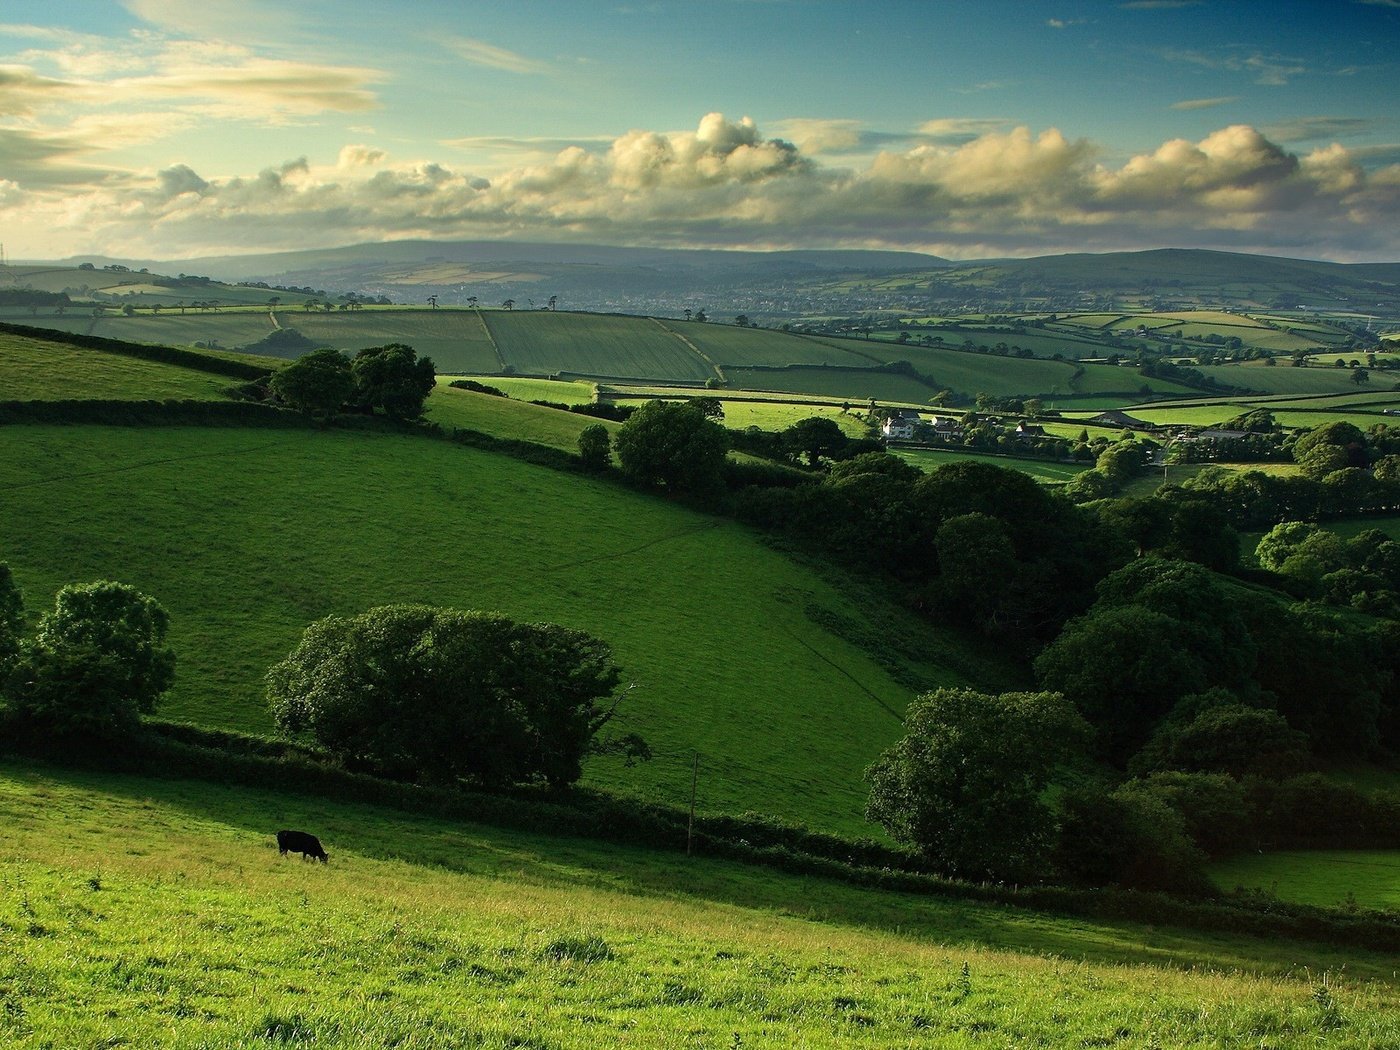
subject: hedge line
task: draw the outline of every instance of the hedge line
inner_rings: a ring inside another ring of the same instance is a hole
[[[57,330],[0,322],[0,333],[15,335],[142,359],[177,365],[194,370],[248,380],[261,378],[269,374],[270,369],[253,364],[216,358],[190,350],[158,345],[136,343]]]
[[[140,401],[89,399],[70,399],[50,401],[0,401],[0,424],[69,423],[126,426],[171,425],[207,425],[306,428],[315,425],[307,416],[255,402],[239,401],[206,401],[188,400]]]
[[[686,848],[686,816],[684,811],[592,792],[573,792],[561,798],[522,794],[498,795],[406,784],[354,773],[316,761],[309,750],[256,737],[157,722],[151,731],[114,748],[109,742],[91,742],[86,746],[8,736],[6,750],[59,763],[111,771],[291,792],[524,831],[575,836],[679,852]],[[1261,937],[1287,937],[1387,952],[1400,952],[1400,916],[1392,912],[1347,912],[1286,903],[1263,895],[1240,895],[1212,900],[1185,900],[1163,894],[1121,890],[966,883],[918,870],[917,858],[874,842],[843,840],[756,815],[697,817],[693,849],[700,855],[762,865],[794,874],[821,877],[872,888],[1032,909],[1103,922],[1129,921]]]

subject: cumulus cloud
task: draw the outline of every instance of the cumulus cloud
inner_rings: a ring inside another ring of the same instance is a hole
[[[601,149],[568,144],[551,156],[485,176],[437,162],[398,162],[371,146],[350,145],[325,166],[300,158],[251,174],[220,178],[179,165],[144,176],[96,182],[81,192],[52,193],[6,171],[23,197],[8,209],[20,232],[45,231],[63,251],[94,250],[163,255],[330,245],[370,239],[528,236],[621,243],[713,245],[912,247],[960,257],[1182,245],[1340,257],[1393,257],[1400,252],[1400,165],[1382,166],[1336,143],[1299,155],[1250,125],[1226,126],[1198,140],[1175,139],[1111,164],[1099,144],[1052,129],[995,128],[964,141],[918,138],[886,148],[858,166],[827,167],[788,139],[766,135],[753,120],[710,113],[688,131],[631,130]],[[60,160],[63,143],[30,141],[30,168]],[[827,142],[839,125],[808,128]]]

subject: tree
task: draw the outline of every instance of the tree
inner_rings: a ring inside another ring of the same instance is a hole
[[[513,299],[508,299],[503,301],[502,306],[509,311],[513,310],[516,301]]]
[[[576,781],[596,733],[612,717],[617,704],[601,705],[621,680],[607,644],[583,632],[548,623],[522,624],[499,614],[414,605],[378,607],[353,617],[329,617],[309,625],[295,650],[267,673],[267,693],[275,724],[284,733],[309,732],[339,760],[395,777],[441,782],[463,779],[494,787],[540,779],[556,788]]]
[[[356,387],[350,360],[338,351],[328,347],[309,352],[273,374],[268,384],[275,395],[290,407],[314,416],[328,416],[337,412],[351,397]]]
[[[169,616],[156,601],[128,585],[106,580],[84,585],[67,585],[56,596],[54,609],[40,620],[35,638],[24,642],[10,677],[9,696],[12,713],[21,720],[58,733],[113,733],[132,729],[141,715],[153,712],[160,696],[173,684],[175,659],[173,651],[164,645]]]
[[[430,295],[426,301],[434,311],[438,308],[438,297],[435,295]]]
[[[749,317],[745,314],[740,314],[735,317],[735,325],[742,328],[749,326]]]
[[[418,358],[412,347],[395,343],[379,347],[359,350],[352,363],[352,372],[355,384],[355,400],[361,409],[369,412],[381,407],[389,417],[397,419],[414,419],[421,415],[423,404],[435,385],[435,369],[431,358]]]
[[[554,311],[557,309],[558,297],[557,295],[551,295],[547,301],[547,307],[550,311]]]
[[[1041,797],[1057,765],[1075,751],[1087,736],[1088,728],[1063,696],[1053,693],[982,694],[969,689],[943,688],[916,698],[905,715],[906,736],[881,755],[865,774],[872,785],[866,812],[900,842],[915,847],[949,873],[968,878],[1033,879],[1045,874],[1041,866],[1053,842],[1054,820]]]
[[[805,455],[809,467],[816,470],[824,459],[833,459],[845,450],[850,440],[837,422],[829,417],[814,416],[802,419],[782,432],[783,443],[794,456]]]
[[[594,424],[585,428],[580,434],[578,440],[578,451],[583,464],[587,469],[598,472],[605,470],[611,465],[611,436],[606,427],[601,424]]]
[[[646,403],[630,416],[616,436],[615,446],[624,474],[639,484],[663,487],[671,491],[707,494],[717,490],[723,485],[723,472],[728,443],[723,427],[705,418],[702,410],[690,402],[671,404],[655,400]]]

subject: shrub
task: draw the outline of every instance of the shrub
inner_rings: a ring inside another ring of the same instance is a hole
[[[578,440],[579,456],[585,468],[597,472],[603,472],[611,466],[611,437],[607,428],[600,424],[594,424],[585,428],[580,434]]]
[[[1153,793],[1126,787],[1109,793],[1097,788],[1069,792],[1060,799],[1060,834],[1055,855],[1056,869],[1069,880],[1090,885],[1116,885],[1133,889],[1156,890],[1193,895],[1208,895],[1213,889],[1204,873],[1204,855],[1190,840],[1183,817]]]

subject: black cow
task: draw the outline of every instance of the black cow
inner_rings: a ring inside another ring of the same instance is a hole
[[[315,836],[302,831],[290,830],[281,830],[276,833],[277,841],[280,855],[285,855],[289,852],[298,852],[302,854],[304,861],[308,858],[318,859],[323,863],[328,863],[328,856]]]

